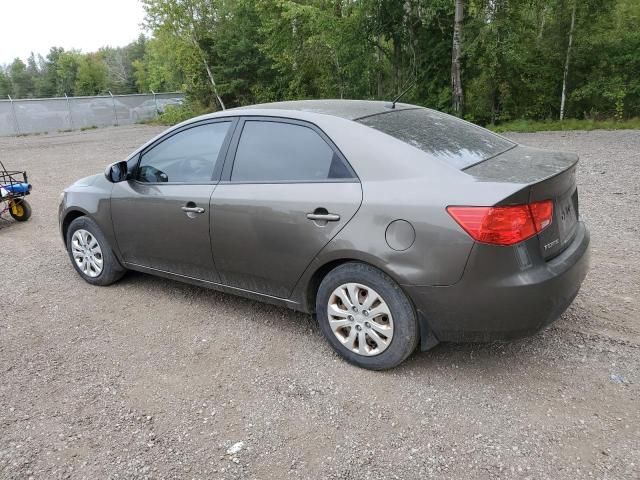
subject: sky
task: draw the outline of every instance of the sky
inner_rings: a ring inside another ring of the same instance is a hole
[[[103,46],[124,46],[137,38],[142,29],[144,13],[140,0],[0,0],[2,4],[0,19],[0,65],[11,63],[16,56],[25,61],[32,51],[46,56],[52,46],[63,47],[66,51],[73,48],[86,52],[95,51]]]

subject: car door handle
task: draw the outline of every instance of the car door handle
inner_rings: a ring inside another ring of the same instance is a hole
[[[184,206],[180,208],[183,212],[190,213],[194,213],[201,214],[205,212],[205,209],[201,207],[190,207]]]
[[[325,214],[309,213],[306,215],[307,219],[315,221],[325,221],[332,222],[339,221],[340,219],[340,215],[328,213]]]

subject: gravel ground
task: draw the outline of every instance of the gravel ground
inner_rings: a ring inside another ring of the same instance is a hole
[[[579,174],[581,210],[592,232],[592,269],[576,301],[559,321],[535,337],[507,344],[441,345],[429,352],[416,354],[394,371],[375,373],[353,368],[333,354],[309,316],[146,275],[130,274],[113,287],[97,288],[84,283],[71,267],[57,230],[57,198],[63,188],[77,178],[100,171],[159,131],[156,127],[135,126],[64,134],[0,139],[0,158],[11,166],[28,169],[33,185],[33,219],[25,224],[0,224],[0,478],[192,478],[196,479],[373,478],[484,478],[615,479],[640,477],[640,213],[640,131],[517,134],[511,137],[529,145],[575,151],[581,155]]]

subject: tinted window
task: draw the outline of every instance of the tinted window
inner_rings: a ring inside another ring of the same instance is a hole
[[[363,118],[359,122],[383,132],[422,150],[427,153],[456,167],[462,169],[505,151],[514,146],[513,143],[482,128],[448,115],[428,109],[413,109],[391,112]]]
[[[211,181],[216,161],[228,130],[231,122],[221,122],[197,126],[180,132],[170,137],[143,154],[137,174],[137,181],[155,183],[160,182],[205,183]]]
[[[303,126],[291,124],[265,121],[247,121],[244,126],[237,150],[231,178],[234,181],[257,181],[261,182],[280,181],[318,181],[352,177],[349,171],[333,150],[313,129]]]

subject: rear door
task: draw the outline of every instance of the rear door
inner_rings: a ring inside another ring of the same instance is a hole
[[[212,198],[212,248],[221,283],[234,287],[287,299],[305,269],[316,255],[351,219],[361,205],[362,189],[358,179],[346,160],[326,136],[313,125],[292,120],[265,118],[246,118],[238,127],[224,167],[222,179]]]
[[[228,119],[188,126],[164,138],[141,153],[138,163],[128,181],[115,184],[112,194],[111,207],[114,229],[119,248],[125,261],[130,264],[217,283],[218,277],[213,261],[210,239],[210,199],[219,178],[221,166],[217,159],[223,158],[230,139],[233,121]]]

